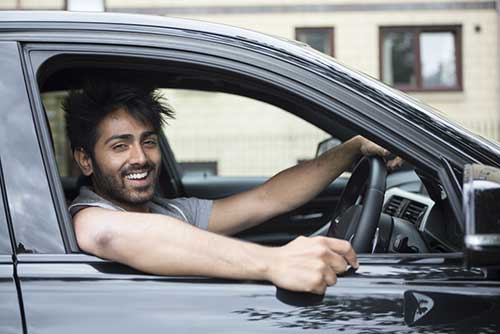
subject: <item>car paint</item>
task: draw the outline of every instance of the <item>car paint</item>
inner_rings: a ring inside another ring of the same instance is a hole
[[[18,297],[18,292],[14,278],[14,267],[12,259],[12,256],[0,255],[0,333],[10,334],[21,333],[23,329],[22,327],[20,303]]]
[[[482,329],[486,332],[495,332],[500,327],[498,313],[500,309],[499,282],[484,282],[484,273],[478,268],[468,270],[455,267],[460,255],[448,255],[448,259],[416,259],[403,263],[393,257],[380,256],[364,265],[355,273],[339,279],[337,285],[329,288],[322,304],[317,306],[295,307],[284,304],[275,298],[275,287],[266,282],[245,282],[199,277],[165,277],[142,274],[124,266],[82,255],[48,256],[42,261],[32,255],[20,255],[19,275],[21,279],[29,333],[58,333],[72,327],[72,333],[111,332],[133,333],[138,331],[155,332],[164,329],[177,333],[215,333],[226,332],[249,333],[261,332],[266,333],[313,330],[319,333],[329,333],[336,329],[351,333],[367,331],[375,333],[420,333],[438,329],[443,333]],[[434,304],[415,321],[415,307],[411,308],[411,297],[416,295]],[[447,310],[454,307],[457,297],[463,302],[479,304],[478,308],[467,308],[463,304],[461,318],[456,317]]]
[[[13,332],[23,326],[26,333],[168,331],[177,333],[264,332],[327,332],[422,333],[432,331],[450,333],[460,331],[499,332],[500,283],[480,268],[463,269],[461,254],[360,256],[361,267],[357,272],[338,279],[337,285],[329,288],[322,305],[305,307],[288,306],[275,298],[275,288],[268,283],[189,277],[163,277],[139,273],[125,266],[82,254],[70,254],[68,243],[61,236],[63,225],[54,200],[57,196],[51,187],[50,174],[53,170],[44,157],[43,125],[36,113],[30,74],[24,44],[31,42],[85,42],[153,45],[157,34],[213,43],[249,53],[266,61],[276,58],[283,76],[295,67],[300,68],[295,75],[309,76],[324,105],[333,103],[328,94],[336,96],[341,101],[351,103],[351,109],[336,111],[343,117],[351,116],[361,127],[378,123],[385,132],[387,144],[399,139],[401,150],[407,149],[428,163],[431,170],[440,175],[439,156],[443,156],[459,168],[466,162],[500,163],[498,146],[473,137],[466,131],[449,124],[413,101],[336,64],[305,47],[256,33],[217,25],[180,20],[114,15],[43,13],[0,13],[0,84],[0,155],[8,222],[0,222],[15,234],[14,256],[2,256],[0,264],[2,308],[7,308],[2,326]],[[463,314],[458,318],[447,310],[455,310],[461,301]],[[99,42],[88,38],[105,29]],[[167,47],[163,40],[157,47]],[[410,140],[420,139],[418,145]],[[242,53],[241,60],[248,61]]]

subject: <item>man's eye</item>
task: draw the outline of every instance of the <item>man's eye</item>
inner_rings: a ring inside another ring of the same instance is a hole
[[[121,151],[125,149],[126,149],[126,145],[124,144],[117,144],[113,146],[112,145],[112,149],[116,151]]]
[[[157,145],[157,141],[152,139],[151,139],[144,141],[144,145],[150,147],[156,146]]]

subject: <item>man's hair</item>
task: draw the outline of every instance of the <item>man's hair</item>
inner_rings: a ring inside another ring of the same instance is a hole
[[[97,141],[99,124],[106,116],[115,111],[122,108],[128,112],[133,118],[145,124],[152,126],[155,132],[159,134],[163,124],[167,124],[165,120],[174,118],[174,111],[165,103],[162,95],[152,88],[139,85],[124,81],[112,81],[100,78],[91,80],[86,80],[82,89],[72,90],[62,103],[62,107],[65,113],[67,135],[70,141],[72,151],[81,148],[94,157],[94,147]]]

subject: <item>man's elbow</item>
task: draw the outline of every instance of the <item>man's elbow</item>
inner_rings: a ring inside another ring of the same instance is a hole
[[[110,227],[105,225],[98,226],[84,215],[84,211],[75,216],[73,223],[76,238],[78,246],[82,251],[101,257],[107,257],[106,254],[110,252],[114,237],[114,233]]]

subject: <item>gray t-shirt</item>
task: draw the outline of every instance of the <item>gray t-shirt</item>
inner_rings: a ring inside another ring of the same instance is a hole
[[[213,201],[209,200],[194,198],[184,198],[170,199],[154,197],[149,204],[150,212],[153,213],[163,214],[183,221],[202,229],[207,230],[212,207]],[[81,210],[87,207],[98,207],[112,210],[125,211],[124,209],[109,201],[103,198],[84,185],[80,190],[78,197],[72,203],[69,207],[69,211],[72,217]]]

